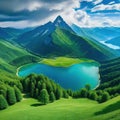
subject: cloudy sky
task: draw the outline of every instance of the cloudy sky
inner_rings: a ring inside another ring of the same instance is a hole
[[[53,21],[58,15],[61,15],[64,19],[66,21],[71,25],[73,23],[78,25],[82,27],[87,27],[106,26],[120,26],[120,0],[0,0],[0,27],[20,27],[18,28],[26,27],[35,26],[43,24],[49,21]]]

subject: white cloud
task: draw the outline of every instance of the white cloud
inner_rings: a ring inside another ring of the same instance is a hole
[[[120,11],[120,3],[118,4],[106,5],[102,4],[95,6],[91,11],[93,12],[107,10],[116,10]]]
[[[93,4],[94,3],[96,5],[102,2],[104,0],[94,0]]]
[[[28,21],[15,21],[17,22],[13,21],[15,22],[0,22],[0,26],[5,27],[12,27],[19,28],[29,27],[28,24],[29,26]],[[23,27],[23,26],[24,26],[25,27]]]
[[[115,4],[115,1],[113,1],[109,3],[109,5],[114,4]]]
[[[71,25],[73,23],[78,25],[82,27],[88,27],[105,26],[120,26],[120,20],[119,22],[120,17],[117,17],[119,18],[115,20],[115,18],[113,21],[113,17],[109,17],[108,19],[104,13],[94,13],[94,12],[98,11],[115,9],[120,10],[120,4],[104,5],[103,4],[97,5],[98,4],[102,2],[102,0],[61,0],[62,2],[57,1],[55,2],[52,0],[51,3],[47,0],[45,0],[49,2],[44,2],[44,0],[34,0],[34,1],[23,4],[19,6],[15,7],[15,11],[27,10],[31,13],[37,11],[37,18],[34,18],[33,16],[32,20],[30,15],[30,19],[24,20],[24,19],[22,20],[10,22],[9,20],[8,22],[2,21],[0,22],[0,26],[6,27],[4,26],[14,27],[12,26],[18,27],[22,27],[37,26],[45,23],[49,21],[53,21],[58,15],[60,15],[64,18],[67,23]],[[78,8],[80,7],[80,3],[81,1],[85,1],[94,3],[96,5],[92,10],[93,13],[92,14],[87,13],[85,10],[79,10],[75,11],[74,8]],[[2,16],[2,18],[6,18],[6,16]],[[16,16],[15,16],[15,17],[19,18]],[[26,0],[29,1],[31,0]],[[10,17],[9,15],[8,17]]]

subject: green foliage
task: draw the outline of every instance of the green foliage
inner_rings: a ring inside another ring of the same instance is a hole
[[[37,87],[35,90],[35,96],[33,97],[38,98],[39,94],[39,89]]]
[[[80,97],[86,98],[88,94],[88,92],[86,88],[82,88],[80,91]]]
[[[35,89],[35,85],[32,81],[31,83],[30,88],[30,96],[33,97],[34,97]]]
[[[79,58],[65,57],[57,57],[53,59],[43,59],[41,62],[41,63],[46,64],[51,66],[60,67],[67,67],[71,66],[75,64],[85,63],[85,62],[97,65],[99,66],[99,63],[93,60],[85,58],[80,58],[79,60]]]
[[[16,98],[15,91],[12,87],[8,87],[7,94],[7,100],[10,105],[12,105],[16,103]]]
[[[105,102],[110,99],[110,96],[108,92],[104,92],[102,95],[101,100],[101,102]]]
[[[19,103],[22,99],[22,95],[20,90],[15,86],[14,87],[16,98],[16,99]]]
[[[51,102],[55,102],[53,101],[60,99],[61,97],[68,98],[69,96],[66,90],[62,88],[58,85],[55,83],[54,82],[54,81],[49,79],[48,77],[42,75],[38,75],[32,74],[30,75],[25,78],[21,80],[21,82],[23,85],[23,89],[25,93],[29,93],[31,97],[36,98],[40,100],[40,91],[44,90],[43,89],[47,90],[49,97]],[[70,94],[72,94],[72,91],[70,91]]]
[[[92,91],[91,93],[90,91],[89,98],[93,100],[97,100],[98,96],[95,91]]]
[[[4,95],[0,95],[0,110],[5,109],[9,106],[8,105],[6,99],[2,96]]]
[[[92,88],[91,87],[90,84],[86,84],[85,87],[88,91]]]
[[[7,98],[7,88],[1,81],[0,85],[1,83],[0,88],[0,94],[1,94],[5,97],[3,98]]]
[[[70,89],[67,90],[68,95],[72,97],[73,95],[73,91]]]
[[[64,90],[63,93],[63,98],[69,98],[69,96],[66,90]]]
[[[40,92],[40,96],[38,97],[39,101],[41,101],[44,105],[48,104],[49,100],[49,96],[47,90],[46,89],[42,89]]]
[[[62,96],[62,90],[58,87],[57,86],[55,97],[56,95],[56,100],[60,99]]]
[[[56,99],[54,93],[55,92],[51,92],[49,98],[51,102],[54,102]]]

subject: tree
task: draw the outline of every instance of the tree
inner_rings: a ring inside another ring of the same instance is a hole
[[[39,89],[37,87],[35,90],[35,98],[38,98],[39,94]]]
[[[31,82],[30,92],[30,96],[32,97],[36,96],[34,94],[35,86],[33,82]]]
[[[95,91],[91,91],[93,92],[90,92],[89,98],[93,100],[97,100],[97,96],[98,97]]]
[[[73,96],[73,93],[71,89],[68,89],[67,92],[69,96]]]
[[[0,85],[0,94],[2,94],[6,100],[7,94],[7,87],[4,85]]]
[[[110,99],[110,96],[108,92],[104,92],[102,95],[101,100],[101,102],[104,102]]]
[[[53,92],[51,92],[50,95],[50,101],[53,102],[56,100],[55,96]]]
[[[63,97],[65,98],[69,98],[69,96],[66,90],[64,90],[63,93]]]
[[[16,103],[16,98],[14,89],[12,87],[8,87],[7,96],[7,100],[10,105],[11,105]]]
[[[62,96],[62,90],[58,87],[57,86],[56,93],[56,98],[57,100],[61,98]]]
[[[49,97],[48,93],[46,89],[42,89],[40,92],[40,95],[38,99],[40,100],[38,101],[41,101],[44,105],[48,103],[49,101]]]
[[[86,84],[85,87],[88,91],[92,88],[91,87],[90,84]]]
[[[42,88],[42,85],[40,81],[38,81],[37,87],[41,92]]]
[[[18,102],[22,100],[22,95],[20,90],[15,86],[14,87],[16,98],[16,99]]]
[[[6,99],[2,96],[4,95],[0,95],[0,110],[7,108],[8,106]]]
[[[42,89],[46,89],[46,84],[44,83],[42,83]]]
[[[20,88],[18,89],[22,92],[23,91],[23,87],[21,83],[19,82],[18,81],[17,88]]]
[[[88,92],[86,88],[82,88],[80,91],[80,96],[84,98],[86,98],[88,94]]]
[[[30,86],[30,81],[28,77],[27,78],[23,80],[23,87],[25,92],[29,92]]]

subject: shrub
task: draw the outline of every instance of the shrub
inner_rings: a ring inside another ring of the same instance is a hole
[[[6,99],[2,96],[4,95],[0,95],[0,110],[7,108],[8,105]]]

